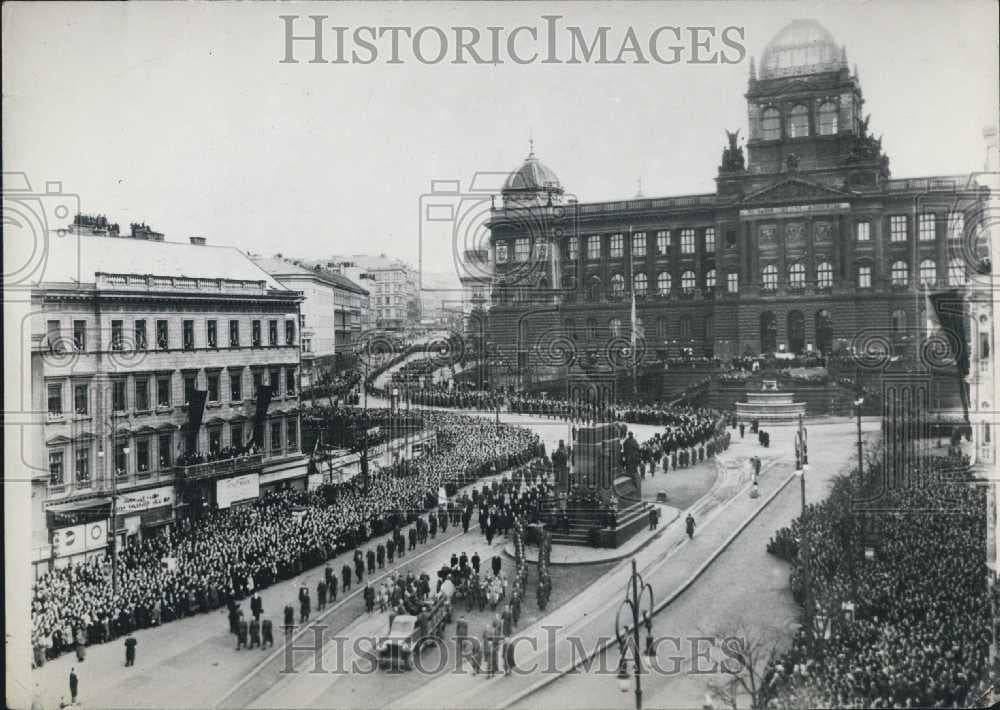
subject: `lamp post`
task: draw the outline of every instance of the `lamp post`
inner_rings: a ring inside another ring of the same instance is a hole
[[[805,523],[806,507],[805,475],[808,470],[808,460],[806,442],[806,431],[801,414],[795,440],[795,452],[796,464],[795,475],[799,477],[800,481],[802,532],[800,540],[800,553],[802,560],[805,595],[804,602],[807,622],[812,636],[812,617],[813,613],[812,602],[811,577],[808,542]]]
[[[653,593],[651,585],[644,582],[637,570],[636,562],[633,557],[631,574],[627,585],[625,598],[618,610],[615,630],[621,656],[617,678],[619,689],[624,693],[628,692],[630,685],[628,673],[628,653],[631,649],[634,664],[635,694],[635,710],[641,710],[642,704],[641,676],[642,670],[642,655],[651,656],[655,655],[651,630],[651,619],[653,611]],[[645,652],[640,653],[640,624],[644,625],[647,633]],[[622,625],[621,614],[627,608],[631,615],[631,624],[627,617]],[[648,603],[647,609],[642,609],[642,604],[645,599]]]
[[[857,425],[857,443],[858,469],[859,475],[863,475],[863,450],[862,439],[861,416],[861,408],[864,403],[864,396],[860,396],[853,402],[856,409]]]

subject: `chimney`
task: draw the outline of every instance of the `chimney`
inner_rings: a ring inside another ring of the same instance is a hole
[[[192,245],[197,245],[202,246],[206,245],[206,238],[201,236],[192,236],[189,238]]]

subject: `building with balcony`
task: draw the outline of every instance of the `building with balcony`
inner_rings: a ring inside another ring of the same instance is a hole
[[[284,481],[304,488],[308,461],[300,451],[299,393],[300,361],[299,328],[302,294],[281,284],[235,248],[86,235],[69,248],[50,251],[43,279],[32,289],[31,358],[32,442],[33,528],[36,569],[105,553],[102,544],[93,549],[65,545],[66,539],[80,539],[78,526],[91,524],[95,541],[98,527],[113,522],[121,543],[152,534],[177,517],[196,515],[208,505],[228,506]],[[270,397],[255,397],[269,387]]]
[[[369,293],[344,275],[318,266],[310,268],[299,263],[279,256],[271,257],[253,256],[254,262],[287,288],[302,292],[304,299],[301,305],[300,333],[302,341],[302,387],[310,387],[319,381],[319,372],[324,368],[333,367],[336,352],[349,352],[360,339],[367,313]]]
[[[818,22],[795,21],[780,31],[765,49],[758,67],[751,61],[747,90],[748,132],[743,146],[736,131],[727,135],[713,193],[582,203],[565,200],[560,178],[533,153],[509,177],[488,221],[493,265],[489,338],[518,369],[525,385],[556,376],[574,359],[609,364],[630,358],[631,300],[636,297],[638,352],[643,362],[686,354],[729,357],[750,353],[860,350],[875,347],[898,353],[915,350],[922,335],[927,292],[964,287],[971,275],[985,268],[977,247],[983,240],[983,208],[990,189],[971,175],[893,179],[880,141],[869,130],[858,72],[848,67],[846,52]]]

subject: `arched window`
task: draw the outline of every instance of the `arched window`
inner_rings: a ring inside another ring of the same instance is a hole
[[[908,264],[904,261],[900,260],[893,263],[891,267],[891,282],[893,286],[906,286],[908,283]]]
[[[949,261],[948,276],[948,284],[951,286],[958,286],[966,284],[966,274],[964,262],[961,258],[956,258]]]
[[[830,288],[833,284],[833,267],[831,263],[827,262],[822,262],[817,267],[817,284],[819,288]]]
[[[805,137],[809,135],[808,108],[803,105],[797,105],[791,110],[789,120],[789,137],[794,138]]]
[[[577,340],[577,333],[576,329],[575,320],[571,318],[565,320],[564,325],[567,336],[574,341]]]
[[[804,351],[805,347],[805,320],[801,311],[795,310],[789,312],[787,318],[787,329],[789,345],[789,350],[793,353],[798,354]]]
[[[705,281],[705,285],[706,289],[713,289],[716,287],[717,275],[716,269],[712,268],[706,272]]]
[[[612,337],[620,337],[622,333],[622,320],[616,317],[609,320],[609,326],[610,332]]]
[[[636,296],[645,296],[647,292],[647,277],[645,273],[640,272],[633,275],[633,288]]]
[[[765,140],[778,140],[781,136],[781,119],[780,112],[774,108],[768,108],[763,111],[761,120],[762,138]]]
[[[681,281],[682,290],[686,293],[692,293],[696,287],[696,280],[695,273],[690,270],[682,272]]]
[[[935,285],[937,280],[936,267],[936,262],[932,259],[923,259],[919,265],[919,277],[921,285]]]
[[[661,316],[657,318],[656,325],[656,338],[666,341],[668,332],[668,323],[666,318]]]
[[[692,335],[691,316],[685,315],[679,319],[679,334],[681,339],[690,339]]]
[[[821,105],[819,109],[819,135],[835,135],[838,131],[838,109],[836,104],[832,102],[826,102]]]
[[[588,299],[592,301],[599,301],[602,297],[602,282],[599,276],[595,275],[590,277],[588,284]]]
[[[805,284],[805,266],[800,263],[794,263],[789,268],[789,284],[791,288],[803,288]]]
[[[762,272],[762,285],[765,290],[777,290],[778,272],[777,267],[774,265],[766,265]]]
[[[891,329],[894,334],[901,334],[905,332],[906,328],[906,311],[899,309],[892,312],[891,317]]]
[[[612,297],[619,298],[624,294],[625,284],[624,277],[620,274],[613,274],[610,280],[611,292]]]
[[[660,272],[657,276],[657,293],[661,296],[666,296],[670,294],[672,286],[672,280],[669,272]]]

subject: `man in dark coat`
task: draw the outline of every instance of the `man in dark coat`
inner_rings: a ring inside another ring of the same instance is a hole
[[[302,591],[300,594],[300,623],[304,623],[308,622],[311,611],[311,601],[308,589],[304,585]]]
[[[249,636],[250,640],[249,645],[250,649],[261,646],[261,628],[259,619],[255,617],[252,620],[249,625]]]
[[[366,584],[363,593],[363,595],[368,613],[370,614],[373,612],[375,599],[375,590],[370,585]]]
[[[248,625],[245,619],[241,618],[238,624],[237,641],[236,651],[247,646],[248,640]]]
[[[251,598],[250,606],[253,617],[258,620],[262,614],[262,599],[259,594],[255,591]]]
[[[364,571],[364,565],[362,553],[358,550],[357,550],[354,557],[354,566],[356,577],[356,582],[360,583],[363,577]]]
[[[409,551],[413,551],[416,547],[417,541],[417,534],[415,528],[411,527],[408,532]]]
[[[381,542],[377,545],[376,552],[376,556],[378,569],[383,569],[385,562],[385,546]]]
[[[331,580],[335,579],[335,575],[333,570],[331,566],[327,564],[324,571],[326,581],[328,590],[332,587]]]
[[[387,560],[388,564],[392,565],[394,561],[395,551],[396,547],[394,541],[390,539],[391,540],[387,540],[386,547]]]
[[[369,575],[374,574],[376,567],[376,558],[375,553],[372,549],[368,549],[366,553],[367,571]]]
[[[75,672],[75,668],[71,668],[71,671],[69,677],[69,683],[71,695],[71,699],[74,704],[77,698],[79,686],[77,674],[76,676]]]
[[[502,561],[499,555],[495,555],[492,560],[492,569],[494,576],[499,575],[501,570],[502,565]]]
[[[264,619],[262,622],[262,643],[261,648],[274,645],[273,630],[273,626],[270,619]]]
[[[457,554],[452,553],[450,560],[450,566],[453,570],[458,568],[459,560]]]
[[[331,603],[336,602],[338,591],[338,581],[336,575],[331,574],[328,580],[327,589],[329,598]]]
[[[475,574],[478,575],[480,570],[480,563],[481,561],[478,552],[474,552],[471,558],[471,564]]]
[[[692,540],[695,529],[695,521],[692,515],[689,513],[685,520],[686,532],[690,540],[691,538]]]
[[[401,534],[397,536],[396,543],[396,547],[397,557],[402,558],[405,554],[406,548],[405,543]]]
[[[125,640],[124,644],[125,648],[125,667],[134,666],[135,660],[137,641],[130,633]]]
[[[284,629],[286,637],[290,637],[294,629],[294,610],[291,604],[285,606],[283,611],[284,615]]]
[[[327,588],[326,583],[322,578],[317,584],[317,609],[322,612],[325,608],[327,599]]]
[[[350,590],[351,586],[351,570],[349,565],[345,563],[342,568],[342,587],[345,594]]]

